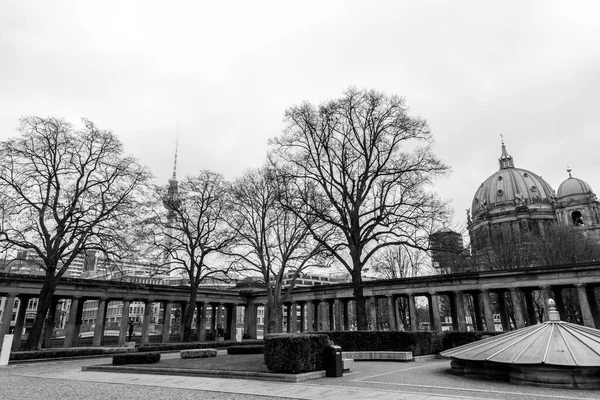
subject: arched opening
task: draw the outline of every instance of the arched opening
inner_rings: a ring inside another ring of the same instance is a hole
[[[579,211],[574,211],[571,215],[573,224],[576,226],[580,226],[584,225],[584,223],[581,212]]]

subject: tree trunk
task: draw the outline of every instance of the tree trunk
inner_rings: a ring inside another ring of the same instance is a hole
[[[364,294],[363,292],[362,279],[360,272],[357,274],[353,274],[352,279],[356,310],[357,330],[364,331],[368,330],[368,324],[367,313]]]
[[[194,312],[197,296],[197,288],[192,287],[190,294],[190,300],[188,306],[183,315],[184,328],[183,335],[183,342],[189,342],[193,341],[192,330],[192,324]]]
[[[282,309],[282,302],[274,300],[268,303],[268,328],[267,333],[281,333],[282,331],[283,314]]]
[[[52,298],[55,290],[56,284],[54,276],[47,276],[40,292],[36,314],[33,324],[29,333],[27,341],[24,348],[25,351],[39,350],[40,339],[43,331],[47,313],[52,302]]]

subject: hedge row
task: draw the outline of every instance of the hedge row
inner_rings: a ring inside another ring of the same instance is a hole
[[[115,365],[138,364],[148,364],[155,363],[159,362],[161,357],[160,353],[151,353],[141,353],[119,354],[113,356],[112,364]]]
[[[410,351],[416,356],[434,354],[461,345],[476,341],[486,336],[501,334],[503,332],[488,333],[490,332],[462,332],[448,331],[444,332],[426,331],[334,331],[330,332],[320,332],[326,334],[335,344],[341,346],[342,351]]]
[[[67,348],[45,349],[34,351],[27,351],[11,352],[9,360],[14,361],[38,359],[58,358],[92,356],[96,356],[125,353],[133,353],[138,351],[134,348],[122,347],[81,347],[79,348]]]
[[[146,344],[143,345],[138,348],[139,352],[168,351],[174,351],[190,349],[219,348],[226,348],[230,346],[242,346],[259,345],[265,342],[262,340],[252,339],[250,340],[245,340],[241,342],[230,341],[218,342],[188,342],[168,343]]]
[[[264,345],[247,345],[245,346],[231,346],[227,348],[227,354],[233,355],[236,354],[263,354],[264,352]]]
[[[323,352],[325,347],[331,343],[327,335],[323,334],[270,334],[265,337],[264,354],[264,360],[267,367],[271,372],[282,373],[300,373],[316,371],[323,369]]]
[[[217,350],[215,349],[189,349],[187,350],[183,350],[180,352],[180,356],[182,359],[195,358],[207,358],[216,357],[217,355]]]

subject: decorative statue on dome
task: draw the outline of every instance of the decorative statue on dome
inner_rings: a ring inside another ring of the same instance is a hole
[[[470,224],[472,223],[470,211],[470,208],[468,208],[466,209],[467,219],[467,223]]]

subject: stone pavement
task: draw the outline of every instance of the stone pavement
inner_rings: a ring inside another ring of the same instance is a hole
[[[85,359],[13,364],[0,368],[0,399],[118,399],[233,399],[237,400],[258,399],[268,400],[285,399],[324,399],[329,400],[372,399],[385,400],[392,399],[437,400],[484,399],[489,400],[600,399],[599,391],[563,390],[513,385],[508,383],[489,381],[478,381],[448,374],[449,360],[435,359],[424,362],[358,362],[354,364],[354,370],[340,378],[325,378],[303,383],[287,383],[230,379],[81,371],[81,366],[110,363],[110,357]],[[178,353],[163,354],[163,358],[178,357]]]

